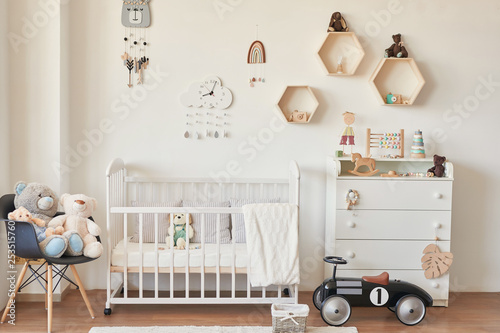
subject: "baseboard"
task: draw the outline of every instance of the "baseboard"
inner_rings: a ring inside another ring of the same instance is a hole
[[[25,293],[19,292],[16,296],[16,302],[45,302],[45,294],[41,294]],[[71,289],[71,285],[69,283],[64,290],[60,293],[54,293],[53,296],[53,302],[60,302],[64,299]]]

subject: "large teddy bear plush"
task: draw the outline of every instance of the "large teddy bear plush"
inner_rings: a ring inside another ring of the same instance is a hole
[[[46,233],[46,228],[57,212],[58,205],[57,203],[58,199],[53,190],[45,185],[37,183],[28,183],[21,181],[16,184],[14,189],[15,193],[14,204],[16,210],[24,207],[31,215],[31,219],[35,219],[38,223],[34,224],[35,231],[38,239],[40,248],[44,254],[50,257],[59,258],[66,252],[72,252],[76,249],[78,252],[78,243],[83,243],[79,235],[75,232],[65,233],[61,235],[57,232],[51,235]],[[54,231],[60,231],[62,229],[54,228]]]
[[[95,238],[101,234],[101,230],[99,226],[89,218],[95,210],[97,205],[97,200],[82,194],[77,194],[73,195],[67,194],[63,194],[60,199],[60,203],[64,208],[65,214],[55,217],[48,226],[56,228],[62,226],[66,232],[77,232],[81,237],[83,241],[83,255],[92,258],[96,258],[100,257],[103,251],[102,244]],[[77,255],[79,254],[65,253],[68,255]]]

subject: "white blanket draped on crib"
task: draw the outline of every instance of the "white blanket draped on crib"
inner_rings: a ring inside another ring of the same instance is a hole
[[[247,243],[247,248],[250,265],[250,282],[253,287],[265,287],[271,285],[291,285],[300,283],[298,243],[298,206],[293,204],[251,204],[243,206]]]

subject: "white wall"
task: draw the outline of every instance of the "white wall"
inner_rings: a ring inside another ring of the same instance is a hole
[[[22,1],[9,1],[9,29],[15,36],[11,35],[9,46],[10,66],[11,70],[9,77],[10,93],[10,123],[15,140],[11,142],[10,166],[11,170],[11,188],[19,180],[43,182],[58,192],[60,187],[59,176],[53,171],[52,164],[60,159],[60,100],[60,23],[57,7],[40,7],[41,3],[50,3],[45,1],[24,0]]]
[[[500,163],[493,134],[500,119],[497,109],[500,99],[497,83],[489,90],[480,87],[482,80],[500,81],[500,69],[497,64],[500,41],[496,33],[500,27],[500,11],[497,1],[403,1],[394,7],[399,13],[387,16],[389,2],[380,0],[336,1],[319,0],[315,1],[232,1],[190,0],[151,1],[154,25],[149,29],[151,67],[167,74],[158,85],[152,77],[146,82],[157,86],[124,117],[113,107],[125,105],[120,99],[139,92],[126,87],[127,74],[120,59],[123,48],[123,28],[120,23],[121,1],[73,0],[69,5],[69,39],[62,47],[68,47],[68,80],[69,126],[60,130],[70,134],[57,142],[54,125],[47,134],[50,144],[60,144],[63,161],[87,139],[83,132],[98,128],[102,119],[111,119],[114,129],[94,146],[91,153],[72,165],[67,188],[72,192],[82,192],[97,198],[101,205],[95,216],[101,227],[105,225],[105,169],[111,158],[120,157],[144,173],[190,176],[209,176],[224,169],[228,161],[237,160],[242,168],[239,176],[282,176],[290,159],[297,159],[302,171],[301,248],[303,290],[313,290],[324,277],[321,261],[325,211],[325,156],[338,149],[339,135],[343,127],[341,114],[346,110],[356,113],[357,150],[364,151],[363,136],[366,127],[382,130],[406,129],[408,134],[419,128],[423,130],[428,154],[439,153],[447,156],[455,165],[455,176],[452,242],[455,261],[451,271],[453,291],[499,291],[498,283],[492,278],[500,273],[500,262],[495,259],[500,247],[497,241],[500,227],[496,221],[500,207],[494,203],[499,191],[497,170]],[[231,113],[230,140],[187,140],[183,138],[186,108],[178,102],[179,96],[191,82],[212,74],[218,75],[233,92],[235,102],[227,111]],[[416,60],[427,82],[414,106],[406,108],[388,108],[378,105],[368,85],[368,78],[391,42],[391,34],[402,32],[409,54]],[[299,126],[288,125],[249,162],[247,154],[240,154],[238,147],[257,135],[275,116],[274,106],[284,86],[294,84],[310,84],[319,100],[320,106],[311,124]],[[367,53],[354,77],[325,77],[315,58],[315,53],[322,42],[331,13],[338,10],[345,14],[350,30],[356,32]],[[15,82],[15,96],[21,106],[11,111],[11,127],[29,115],[41,116],[40,109],[25,105],[27,100],[37,105],[54,103],[44,83],[45,69],[26,68],[26,60],[15,59],[13,65],[23,62],[9,78]],[[44,150],[29,149],[13,166],[13,179],[35,177],[52,184],[53,178]],[[246,53],[255,36],[255,24],[267,51],[266,84],[255,88],[248,87]],[[86,265],[87,270],[81,274],[90,288],[105,288],[105,259]],[[40,142],[37,131],[40,120],[29,124],[30,134],[15,145],[16,149],[26,149]],[[29,60],[40,52],[46,61],[48,47],[38,39],[26,47]],[[213,5],[218,3],[233,4],[220,16]],[[461,113],[451,111],[455,105],[467,103]],[[464,21],[465,16],[477,19],[472,25]],[[25,161],[38,161],[36,170]],[[481,100],[472,98],[480,88]],[[55,113],[54,108],[46,107],[43,112]],[[467,104],[479,100],[479,106]]]
[[[0,71],[0,152],[1,156],[8,157],[10,152],[9,147],[10,140],[9,135],[9,109],[8,105],[9,95],[9,84],[8,86],[9,73],[8,66],[5,66],[4,70]],[[2,221],[0,228],[0,304],[6,304],[7,298],[7,292],[3,292],[7,289],[7,276],[6,261],[7,257],[6,236],[5,228]],[[9,163],[4,161],[4,163],[0,163],[0,196],[10,191],[9,167]],[[5,40],[8,29],[8,10],[3,10],[0,14],[0,36]],[[5,47],[0,47],[0,61],[5,64],[9,62],[8,53],[8,49]],[[0,1],[2,8],[7,9],[8,5],[7,0]]]

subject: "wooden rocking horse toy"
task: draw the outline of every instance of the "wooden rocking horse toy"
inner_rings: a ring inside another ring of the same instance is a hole
[[[364,158],[358,153],[353,153],[352,156],[351,161],[355,163],[355,168],[352,170],[348,170],[348,172],[358,176],[372,176],[380,171],[377,169],[375,169],[376,163],[374,159],[366,157]],[[369,171],[365,172],[361,172],[357,171],[360,166],[367,166],[369,170]]]

